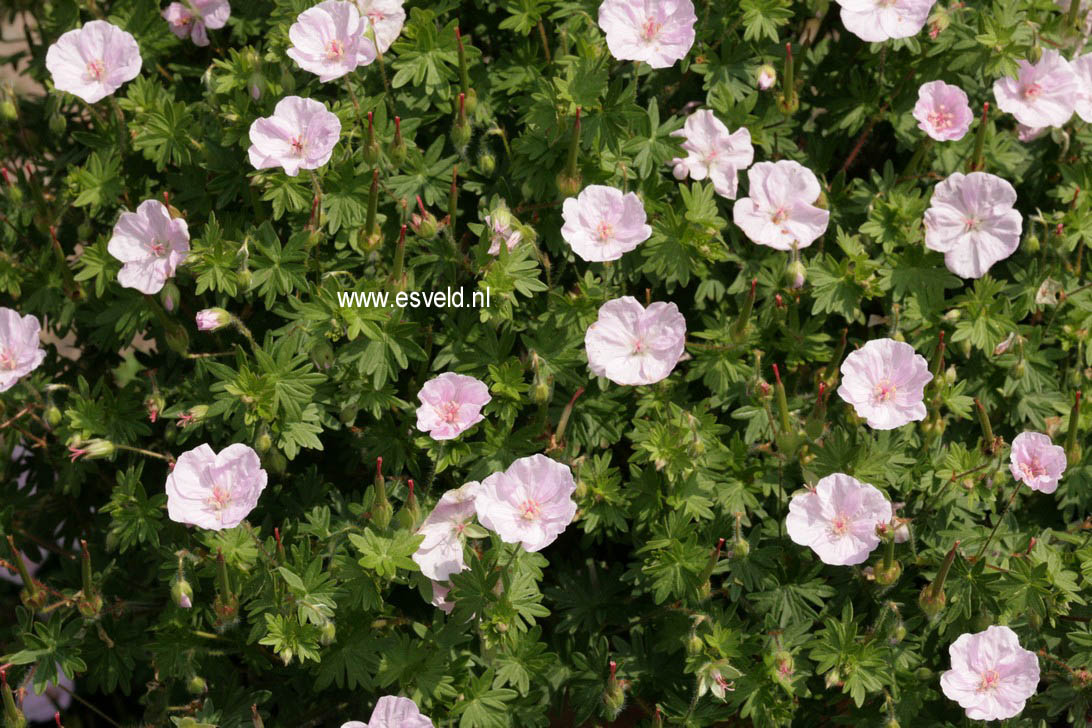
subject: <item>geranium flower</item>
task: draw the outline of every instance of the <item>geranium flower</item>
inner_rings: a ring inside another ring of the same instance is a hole
[[[391,696],[384,696],[379,699],[368,722],[350,721],[342,724],[341,728],[434,728],[433,724],[430,719],[422,715],[414,702],[408,698]]]
[[[738,200],[733,207],[733,220],[754,243],[785,251],[808,247],[826,231],[830,213],[814,205],[822,192],[817,178],[809,169],[790,159],[773,162],[759,162],[748,171],[749,197]]]
[[[1034,432],[1023,432],[1015,437],[1011,445],[1010,460],[1010,471],[1016,480],[1022,482],[1033,490],[1048,494],[1055,492],[1060,478],[1068,465],[1064,448],[1052,444],[1051,438],[1045,434]]]
[[[831,565],[853,565],[862,563],[881,541],[876,526],[890,523],[893,515],[892,505],[877,488],[843,473],[835,473],[822,478],[813,490],[793,496],[790,502],[786,523],[787,532],[794,543],[811,548],[824,563]]]
[[[257,453],[247,445],[235,443],[216,454],[207,443],[181,454],[166,481],[168,517],[175,522],[217,531],[234,527],[241,523],[255,506],[267,483],[267,473],[263,470]]]
[[[1032,127],[1063,126],[1073,114],[1079,90],[1077,75],[1066,60],[1055,49],[1044,50],[1039,61],[1033,65],[1026,60],[1019,61],[1019,69],[1017,78],[1006,77],[996,80],[993,85],[994,96],[1000,109],[1011,114],[1022,124]]]
[[[506,471],[492,474],[483,480],[475,496],[475,508],[480,524],[498,534],[505,543],[521,543],[524,549],[530,552],[539,551],[552,543],[574,518],[578,506],[571,497],[576,487],[570,467],[540,454],[517,459]]]
[[[631,192],[623,194],[620,190],[604,185],[592,185],[587,187],[575,198],[569,198],[564,201],[562,212],[564,223],[561,229],[562,237],[583,260],[595,262],[618,260],[625,253],[631,251],[651,236],[652,230],[646,223],[646,215],[643,204],[636,194]]]
[[[1015,190],[1006,180],[988,173],[974,172],[966,175],[956,172],[935,187],[929,208],[924,215],[925,245],[932,250],[944,253],[946,266],[952,272],[964,278],[981,278],[992,265],[1012,255],[1018,249],[1022,227],[1022,216],[1013,206],[1017,198]]]
[[[327,82],[341,77],[362,65],[367,65],[375,59],[375,48],[363,35],[366,25],[355,4],[340,0],[326,0],[321,3],[302,12],[289,30],[289,37],[293,44],[285,53],[302,68],[317,75],[322,82]]]
[[[177,268],[188,256],[190,248],[187,222],[181,218],[172,218],[166,205],[156,200],[146,200],[140,204],[135,212],[123,212],[115,225],[107,249],[110,254],[124,264],[118,274],[118,283],[124,287],[133,288],[147,294],[154,294],[162,289],[168,278],[173,277]]]
[[[425,537],[412,557],[424,575],[435,582],[446,582],[451,574],[458,573],[466,569],[463,558],[463,532],[475,513],[475,497],[481,486],[479,482],[470,482],[457,489],[445,492],[417,532]]]
[[[919,87],[918,100],[913,111],[913,117],[919,121],[918,127],[934,140],[941,141],[952,141],[960,139],[967,133],[973,120],[973,115],[966,93],[959,87],[938,80],[923,84]]]
[[[370,24],[373,29],[380,53],[385,53],[401,33],[406,18],[406,14],[403,6],[403,0],[354,0],[362,16]],[[364,32],[367,37],[367,25]]]
[[[694,26],[697,20],[692,0],[604,0],[599,8],[598,24],[605,34],[608,47],[613,57],[619,60],[646,61],[652,68],[667,68],[686,56],[694,42],[695,36]]]
[[[767,90],[773,87],[777,79],[777,73],[773,66],[769,64],[765,64],[759,68],[757,75],[757,85],[760,90]]]
[[[1028,143],[1040,137],[1047,131],[1048,127],[1031,127],[1018,123],[1017,126],[1017,135],[1020,142]]]
[[[511,214],[505,209],[499,209],[494,211],[492,215],[485,215],[484,220],[490,231],[490,247],[487,251],[493,255],[499,255],[502,242],[509,251],[515,248],[522,239],[522,233],[512,225]]]
[[[633,297],[626,296],[605,302],[599,309],[597,321],[588,328],[585,335],[585,344],[590,369],[596,376],[603,376],[620,385],[645,385],[660,381],[670,374],[682,355],[685,343],[686,321],[674,303],[654,302],[646,309]]]
[[[868,427],[884,430],[897,428],[910,422],[925,419],[926,409],[923,403],[924,387],[932,378],[927,361],[908,344],[888,338],[871,340],[847,356],[840,368],[843,381],[836,392],[842,399],[853,406],[857,415],[866,419]]]
[[[481,408],[491,400],[487,386],[481,381],[469,376],[446,372],[426,382],[418,394],[421,404],[417,410],[417,429],[427,433],[435,440],[452,439],[484,419],[480,412]]]
[[[331,157],[332,151],[340,136],[341,121],[320,102],[297,96],[288,96],[278,102],[271,117],[259,118],[252,123],[248,134],[252,144],[249,150],[250,163],[257,169],[262,169],[281,166],[289,176],[297,176],[299,169],[315,169],[325,164]]]
[[[214,331],[230,324],[232,318],[231,314],[222,308],[212,308],[210,309],[204,309],[198,312],[195,317],[198,330],[203,331]]]
[[[88,103],[95,103],[116,91],[120,86],[136,77],[140,71],[142,63],[138,44],[130,33],[106,21],[96,20],[87,23],[81,28],[68,31],[49,47],[46,57],[46,67],[51,73],[54,86],[59,90],[71,93]]]
[[[742,127],[733,133],[709,110],[699,110],[689,116],[682,129],[672,132],[672,136],[681,136],[686,140],[681,146],[689,155],[685,158],[676,158],[671,162],[674,166],[673,174],[678,179],[683,179],[688,175],[695,180],[711,179],[716,193],[729,199],[735,199],[737,192],[737,173],[751,165],[754,155],[749,129]]]
[[[981,632],[963,634],[950,645],[949,650],[952,668],[941,675],[940,682],[944,694],[964,708],[968,717],[973,720],[1003,720],[1017,715],[1022,711],[1028,698],[1036,693],[1040,672],[1038,660],[1034,652],[1022,648],[1015,632],[1008,627],[994,625]]]
[[[36,316],[29,314],[22,316],[15,310],[0,306],[0,393],[9,389],[20,379],[38,367],[42,362],[46,354],[40,343],[40,323]]]
[[[841,7],[841,18],[846,29],[863,40],[870,42],[877,42],[913,36],[920,32],[927,20],[935,0],[836,0]]]
[[[452,614],[456,603],[447,599],[448,594],[450,593],[451,587],[444,583],[433,581],[431,583],[432,587],[433,597],[430,603],[434,606],[438,608],[446,614]]]
[[[25,694],[19,706],[28,722],[53,722],[54,714],[65,710],[70,706],[75,685],[74,681],[58,669],[58,683],[50,682],[46,684],[42,693],[37,692],[29,675],[22,685]]]
[[[1088,53],[1072,61],[1070,65],[1078,80],[1078,91],[1075,106],[1075,111],[1080,118],[1087,122],[1092,122],[1092,53]],[[1092,12],[1088,15],[1092,19]]]
[[[230,16],[230,5],[228,0],[188,0],[188,4],[180,2],[173,2],[160,14],[168,23],[171,31],[182,40],[189,36],[196,46],[207,46],[209,42],[206,29],[218,29],[223,27]]]

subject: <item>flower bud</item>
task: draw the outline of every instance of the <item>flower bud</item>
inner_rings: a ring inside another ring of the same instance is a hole
[[[272,446],[273,443],[272,438],[268,430],[263,428],[262,432],[258,436],[255,442],[255,450],[261,454],[268,452]]]
[[[108,440],[100,438],[96,438],[80,444],[81,449],[85,451],[85,457],[88,459],[100,459],[112,456],[116,450],[115,444]]]
[[[774,86],[777,80],[777,73],[775,68],[769,64],[765,64],[758,69],[757,76],[757,87],[762,90],[767,90]]]
[[[625,702],[625,693],[622,681],[618,680],[616,676],[616,670],[617,666],[614,661],[610,661],[610,675],[606,689],[603,694],[603,698],[606,714],[609,720],[614,720],[621,712]]]
[[[187,580],[184,577],[180,576],[176,578],[171,587],[171,595],[172,599],[177,606],[184,609],[192,608],[193,589]]]
[[[478,163],[478,168],[481,173],[487,177],[491,177],[495,171],[496,167],[496,157],[490,152],[486,151],[479,156]]]
[[[326,371],[330,369],[335,361],[335,357],[333,349],[329,341],[322,339],[311,348],[311,360],[319,371]]]
[[[787,285],[794,290],[802,288],[806,280],[806,268],[800,260],[794,260],[786,267],[785,277]]]
[[[876,566],[874,571],[875,575],[875,581],[882,586],[889,586],[895,583],[899,578],[901,574],[901,564],[897,560],[892,562],[888,567],[881,564]]]
[[[564,171],[557,175],[556,181],[559,192],[565,197],[574,197],[578,195],[582,187],[582,178],[580,174],[571,175]]]
[[[1039,237],[1033,232],[1024,238],[1024,248],[1029,253],[1035,253],[1039,252],[1041,245]]]
[[[222,308],[210,308],[199,311],[196,315],[196,322],[198,330],[203,331],[215,331],[224,327],[230,324],[232,320],[232,316],[229,312]]]
[[[173,312],[178,305],[180,298],[180,291],[173,281],[167,281],[161,290],[160,295],[160,299],[164,309],[168,312]]]
[[[67,126],[66,118],[61,113],[54,113],[49,116],[48,121],[48,127],[51,133],[55,136],[62,136],[65,134]]]
[[[391,161],[396,167],[406,160],[407,148],[402,136],[400,126],[400,117],[395,116],[395,135],[392,143],[388,151],[388,156]]]
[[[704,642],[696,633],[692,631],[687,640],[686,647],[686,651],[689,656],[693,656],[701,653],[704,648]]]
[[[891,645],[896,645],[902,642],[906,638],[908,631],[903,623],[899,622],[892,630],[888,640]]]
[[[208,689],[207,682],[201,677],[197,675],[193,675],[188,679],[186,688],[189,693],[193,695],[202,695],[206,693]]]
[[[934,594],[932,585],[928,585],[922,589],[919,595],[918,603],[920,608],[930,619],[934,619],[943,609],[946,603],[946,595],[942,589]]]
[[[171,321],[165,327],[165,339],[168,347],[177,353],[184,355],[188,354],[189,337],[184,327],[177,322]]]
[[[336,639],[336,628],[335,624],[332,620],[324,623],[320,628],[320,634],[319,641],[321,645],[328,646],[334,643]]]
[[[60,409],[54,404],[50,404],[45,410],[44,416],[46,421],[50,426],[55,427],[61,423],[63,417]]]

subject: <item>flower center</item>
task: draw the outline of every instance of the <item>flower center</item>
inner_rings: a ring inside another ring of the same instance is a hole
[[[898,388],[888,380],[885,379],[875,385],[874,392],[874,398],[876,403],[883,403],[894,400]]]
[[[851,525],[851,519],[846,513],[838,512],[831,521],[831,532],[836,536],[843,536],[848,533]]]
[[[345,48],[343,42],[338,39],[333,39],[327,44],[326,51],[326,58],[330,61],[340,61],[343,57],[345,53]]]
[[[1000,673],[995,669],[991,669],[981,673],[981,680],[978,687],[978,692],[986,692],[996,689],[1000,683]]]
[[[783,223],[788,217],[788,213],[784,207],[780,207],[775,210],[771,216],[771,222],[779,225]]]
[[[455,401],[448,401],[439,407],[438,410],[441,420],[447,423],[452,424],[456,423],[459,418],[459,403]]]
[[[158,257],[166,256],[167,250],[167,246],[159,241],[154,241],[149,245],[149,249],[152,254]]]
[[[521,515],[524,520],[531,521],[537,519],[541,514],[541,505],[531,498],[527,498],[519,507]]]
[[[15,370],[17,367],[15,356],[9,347],[0,347],[0,368],[8,370]]]
[[[605,221],[601,221],[596,229],[596,238],[600,243],[604,243],[611,239],[613,235],[613,226]]]
[[[1029,461],[1023,462],[1020,464],[1020,468],[1026,478],[1036,478],[1040,476],[1046,475],[1047,471],[1037,458],[1033,458]]]
[[[643,339],[639,337],[634,340],[632,347],[632,355],[636,355],[639,356],[647,353],[647,346]]]
[[[291,142],[291,146],[293,151],[296,156],[302,157],[304,154],[304,143],[301,136],[297,136],[292,138]]]
[[[948,129],[953,125],[954,115],[950,113],[945,105],[939,105],[936,109],[930,112],[927,117],[929,122],[936,130],[941,131]]]
[[[652,18],[648,18],[645,22],[642,29],[642,38],[646,41],[652,41],[658,34],[663,24],[657,22]]]
[[[94,80],[101,81],[105,73],[105,65],[103,59],[95,59],[88,62],[86,66],[87,75]]]
[[[232,495],[230,491],[219,484],[214,484],[211,490],[211,494],[206,500],[207,505],[218,512],[221,512],[231,504],[232,499]]]
[[[1031,83],[1024,87],[1022,94],[1026,100],[1032,100],[1038,97],[1043,89],[1039,83]]]

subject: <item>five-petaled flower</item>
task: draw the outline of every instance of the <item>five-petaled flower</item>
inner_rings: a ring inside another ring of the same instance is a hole
[[[840,367],[842,382],[837,391],[842,399],[853,406],[857,415],[865,419],[869,427],[883,430],[897,428],[910,422],[924,419],[927,412],[923,402],[925,385],[932,380],[927,361],[908,344],[888,338],[870,340],[860,348],[848,355]]]
[[[422,403],[417,410],[417,428],[423,432],[428,432],[433,439],[442,440],[453,439],[485,418],[479,410],[492,400],[486,385],[475,377],[446,372],[425,383],[417,396]]]
[[[794,495],[790,502],[785,528],[793,542],[811,548],[824,563],[831,565],[853,565],[862,563],[881,541],[876,527],[890,523],[893,515],[892,505],[877,488],[843,473],[836,473],[820,479],[814,490]]]
[[[157,200],[146,200],[140,204],[135,212],[123,212],[114,228],[112,236],[107,247],[109,253],[124,264],[118,274],[118,282],[124,287],[133,288],[147,294],[154,294],[162,289],[168,278],[173,276],[177,268],[188,256],[190,249],[190,238],[186,221],[181,218],[172,218],[167,207]]]
[[[285,53],[302,68],[317,75],[322,82],[327,82],[341,77],[362,65],[367,65],[375,59],[375,47],[362,35],[367,25],[356,5],[345,0],[327,0],[302,12],[289,30],[289,37],[293,44]]]
[[[385,53],[401,33],[406,17],[403,5],[403,0],[354,0],[362,16],[366,22],[364,33],[366,37],[374,36],[378,45],[378,53]]]
[[[653,229],[646,223],[647,218],[643,204],[638,196],[631,192],[624,194],[616,188],[600,185],[591,185],[582,190],[578,197],[565,199],[562,212],[564,223],[561,229],[561,236],[583,260],[596,262],[617,260],[650,237]]]
[[[956,171],[936,186],[929,207],[924,216],[925,244],[928,249],[944,253],[946,266],[952,272],[964,278],[980,278],[996,263],[1012,255],[1018,249],[1022,227],[1022,216],[1014,207],[1017,197],[1015,190],[1006,180],[988,173],[975,172],[965,175]]]
[[[830,212],[814,205],[821,195],[821,187],[813,172],[795,161],[783,160],[776,162],[757,162],[748,172],[749,196],[736,201],[733,208],[733,220],[754,243],[786,251],[808,247],[826,231]]]
[[[630,295],[606,302],[599,308],[597,320],[585,332],[585,344],[589,367],[596,376],[604,376],[618,385],[646,385],[660,381],[670,374],[683,354],[685,344],[686,322],[675,303],[653,302],[646,308]]]
[[[694,26],[697,20],[692,0],[604,0],[598,10],[598,25],[604,31],[609,50],[616,59],[642,61],[656,69],[669,67],[687,55],[695,40]]]
[[[134,37],[126,31],[104,20],[96,20],[87,23],[81,28],[68,31],[49,47],[46,57],[46,66],[52,76],[54,86],[59,90],[71,93],[88,103],[94,103],[113,93],[122,85],[138,76],[142,63],[139,47]]]
[[[1058,486],[1058,482],[1067,467],[1066,451],[1060,446],[1054,445],[1048,435],[1035,432],[1023,432],[1015,437],[1011,445],[1010,460],[1010,471],[1016,480],[1024,483],[1033,490],[1048,494],[1055,492]]]
[[[350,721],[342,724],[341,728],[434,728],[433,724],[429,718],[421,714],[416,704],[408,698],[391,696],[384,696],[379,699],[368,722]]]
[[[10,389],[18,380],[38,367],[47,355],[40,342],[41,325],[36,316],[29,314],[22,316],[15,310],[0,306],[0,392]]]
[[[709,110],[699,110],[690,115],[685,122],[683,129],[672,132],[672,136],[680,136],[686,138],[681,148],[689,153],[686,158],[673,158],[673,176],[681,180],[688,176],[695,180],[710,179],[717,194],[730,199],[735,199],[737,192],[737,173],[752,165],[754,153],[749,130],[745,127],[738,128],[734,133]]]
[[[1018,78],[1004,77],[996,80],[993,85],[994,96],[1000,109],[1011,114],[1021,123],[1030,127],[1063,126],[1074,113],[1080,87],[1078,77],[1071,65],[1055,49],[1044,50],[1038,62],[1033,65],[1026,60],[1019,61]]]
[[[491,215],[485,215],[484,219],[490,241],[489,253],[493,255],[499,255],[503,243],[509,252],[516,247],[522,239],[522,234],[514,225],[511,213],[504,206],[494,210]]]
[[[432,511],[416,532],[425,537],[412,557],[424,575],[434,582],[446,582],[451,574],[458,573],[466,568],[463,557],[464,531],[475,515],[475,497],[481,486],[475,481],[444,493]]]
[[[168,518],[176,522],[216,531],[234,527],[241,523],[255,506],[267,483],[267,475],[256,452],[247,445],[236,443],[217,453],[206,443],[180,455],[166,482]]]
[[[914,118],[919,122],[917,126],[935,141],[954,141],[962,138],[968,131],[974,116],[966,93],[959,87],[938,80],[923,84],[919,87],[918,100],[913,111]]]
[[[475,495],[474,505],[480,524],[498,534],[505,543],[520,543],[529,552],[539,551],[552,543],[574,518],[578,506],[572,498],[576,485],[569,467],[540,454],[517,459],[506,471],[494,473],[483,480]]]
[[[940,682],[944,694],[965,709],[967,717],[973,720],[1002,720],[1016,716],[1022,711],[1028,698],[1036,693],[1040,675],[1038,659],[1034,652],[1021,647],[1016,633],[1010,627],[993,625],[981,632],[961,634],[949,647],[952,668],[941,675]]]
[[[317,169],[328,162],[341,133],[341,121],[320,102],[297,96],[288,96],[278,101],[272,116],[256,119],[250,127],[249,137],[252,144],[249,149],[249,159],[254,168],[261,169],[281,166],[288,176],[296,176],[300,169]]]
[[[197,47],[210,45],[206,29],[219,29],[225,25],[231,13],[229,0],[188,0],[188,3],[172,2],[162,13],[162,17],[168,22],[171,32],[181,39],[189,37]]]
[[[836,0],[841,7],[841,18],[845,28],[864,41],[877,42],[913,36],[920,32],[928,19],[931,10],[936,0]]]

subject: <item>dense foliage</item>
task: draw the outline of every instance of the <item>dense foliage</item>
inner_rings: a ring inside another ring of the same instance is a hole
[[[1092,466],[1081,448],[1092,423],[1075,403],[1092,375],[1087,248],[1092,242],[1092,128],[1078,117],[1030,139],[995,103],[993,82],[1052,49],[1074,58],[1084,43],[1079,17],[1046,0],[941,1],[917,36],[868,44],[847,30],[830,0],[696,0],[696,40],[686,57],[665,69],[613,58],[597,21],[598,0],[407,0],[405,28],[381,59],[325,84],[288,57],[289,29],[310,0],[238,1],[204,48],[172,33],[155,0],[17,0],[1,12],[24,22],[29,51],[6,60],[45,90],[3,97],[0,305],[38,317],[48,333],[45,362],[0,396],[0,534],[0,567],[43,561],[29,589],[0,584],[0,659],[11,687],[75,678],[65,726],[319,726],[366,719],[380,695],[408,696],[437,727],[486,728],[565,726],[963,726],[971,722],[939,684],[958,636],[1007,624],[1040,660],[1039,690],[1008,726],[1084,725],[1092,714]],[[434,608],[432,586],[412,558],[422,539],[414,532],[442,494],[539,452],[572,468],[578,514],[557,540],[532,553],[476,523],[467,527],[466,570],[451,577],[453,613]],[[733,221],[733,203],[706,181],[673,178],[685,119],[707,108],[730,129],[748,128],[757,161],[795,160],[818,176],[829,221],[823,236],[797,253],[755,245]],[[956,276],[924,241],[923,218],[938,182],[977,168],[1012,183],[1022,221],[1020,248],[976,280]],[[861,565],[830,566],[785,532],[790,498],[834,472],[877,486],[909,525],[909,541],[882,545]],[[603,303],[624,296],[675,303],[686,321],[686,353],[667,379],[626,387],[589,372],[584,335]],[[206,443],[217,452],[237,442],[257,450],[269,482],[246,522],[220,531],[186,526],[167,517],[165,483],[180,454]],[[891,430],[872,429],[837,393],[843,359],[871,338],[908,342],[936,375],[925,389],[926,418]],[[95,104],[55,89],[44,57],[62,33],[102,18],[134,35],[142,58],[141,73]],[[157,295],[118,282],[121,263],[107,250],[120,214],[159,199],[189,226],[191,253]],[[250,126],[290,94],[317,100],[338,117],[341,130],[328,162],[295,175],[252,166]],[[639,193],[652,236],[615,262],[586,262],[562,237],[562,201],[593,184]],[[415,427],[419,391],[442,371],[474,376],[490,390],[482,421],[454,439],[437,440]],[[977,120],[962,139],[932,143],[911,116],[921,84],[940,79],[964,89]],[[1069,458],[1056,493],[1035,492],[1012,478],[1009,445],[1024,430],[1047,433]],[[489,291],[488,307],[344,306],[338,292],[448,291]],[[517,245],[489,253],[496,219],[521,235]],[[194,315],[215,306],[230,325],[199,332]]]

